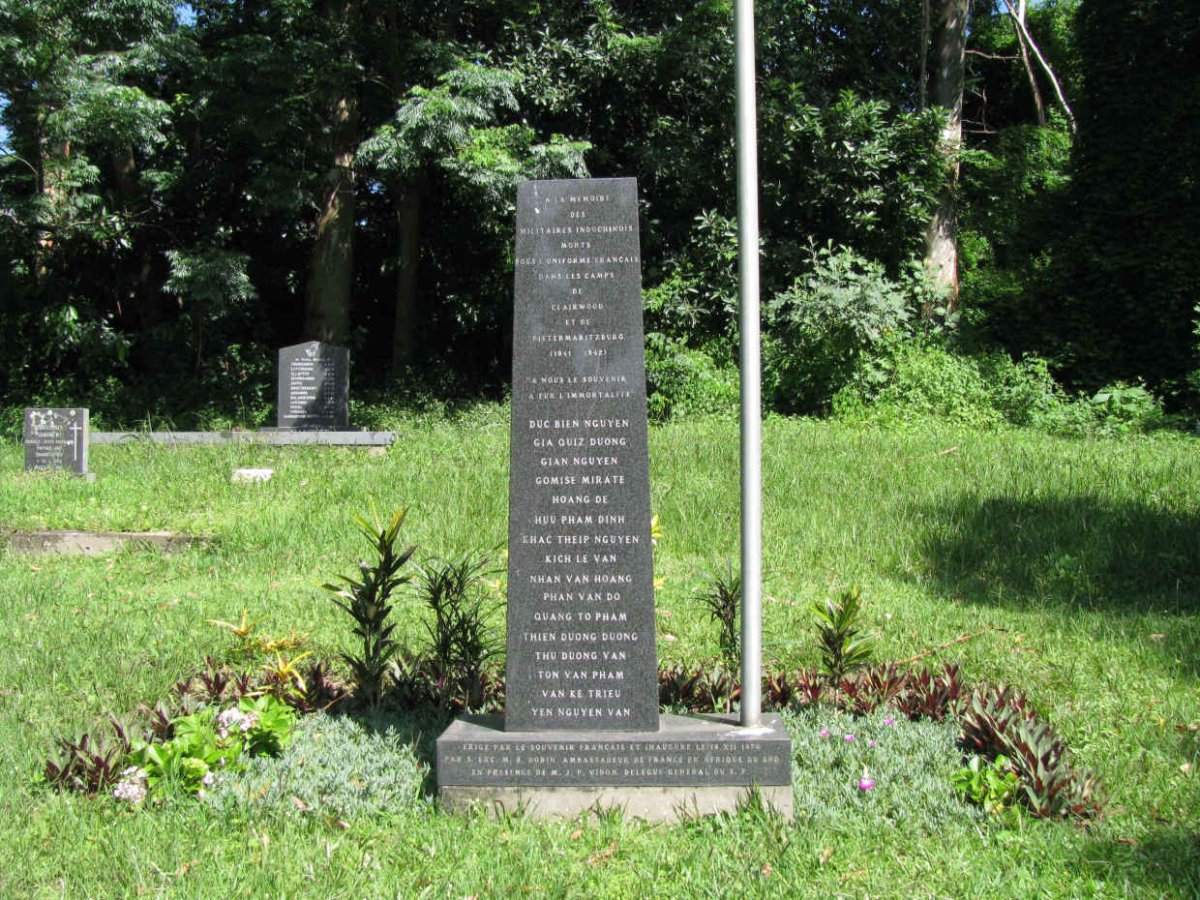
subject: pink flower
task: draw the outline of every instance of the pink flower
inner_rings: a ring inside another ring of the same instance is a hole
[[[819,733],[819,737],[823,738],[827,738],[830,736],[830,732],[828,728],[822,729]]]
[[[874,780],[869,776],[865,776],[859,780],[858,787],[860,790],[867,791],[872,790],[875,786]]]
[[[883,724],[886,726],[890,726],[894,725],[895,720],[891,717],[884,718]]]
[[[853,743],[855,741],[855,737],[851,734],[846,734],[844,737],[845,742],[849,743]]]
[[[869,739],[868,742],[868,747],[870,748],[874,748],[876,743],[873,739]]]

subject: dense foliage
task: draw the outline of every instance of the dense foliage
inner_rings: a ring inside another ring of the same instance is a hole
[[[87,403],[101,421],[258,422],[269,420],[275,348],[310,336],[347,343],[354,350],[356,391],[430,385],[438,392],[502,392],[510,369],[512,201],[521,178],[636,175],[640,184],[651,407],[656,415],[728,409],[737,400],[731,1],[327,0],[319,3],[134,0],[0,0],[0,405]],[[1196,255],[1188,250],[1196,224],[1197,101],[1195,17],[1162,0],[1110,5],[1048,0],[1021,13],[1046,67],[1021,61],[1024,44],[1004,2],[975,2],[969,25],[958,205],[961,321],[919,275],[925,232],[948,166],[938,141],[944,113],[926,103],[929,57],[919,3],[761,0],[757,5],[763,264],[770,400],[780,411],[825,412],[848,384],[869,404],[887,389],[898,347],[916,342],[962,354],[1037,355],[1069,390],[1142,382],[1175,409],[1195,407],[1200,390]]]

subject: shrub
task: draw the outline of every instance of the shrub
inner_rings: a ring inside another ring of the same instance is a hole
[[[123,766],[123,761],[131,746],[124,727],[113,718],[110,722],[114,733],[115,742],[85,733],[77,740],[59,738],[57,743],[62,755],[59,760],[49,759],[44,763],[43,775],[44,781],[55,788],[76,791],[92,796],[108,790],[116,783]]]
[[[972,756],[966,765],[951,779],[953,784],[969,802],[981,807],[989,814],[997,814],[1003,812],[1017,796],[1020,782],[1007,757],[1002,754],[989,763],[984,757]]]
[[[737,261],[739,252],[736,222],[710,209],[696,216],[683,254],[672,261],[668,272],[661,282],[645,291],[644,302],[647,331],[677,336],[683,340],[727,342],[732,348],[738,313]]]
[[[647,408],[651,418],[664,421],[675,415],[719,414],[737,412],[739,401],[739,383],[737,369],[731,365],[720,365],[707,352],[690,347],[684,342],[659,333],[649,333],[646,338]]]
[[[151,790],[161,786],[196,794],[212,783],[217,772],[238,767],[242,756],[278,755],[289,741],[295,722],[294,711],[273,696],[265,695],[255,699],[244,697],[237,704],[220,712],[211,707],[171,720],[171,738],[161,741],[140,741],[132,744],[126,760],[133,768],[123,773],[127,781],[134,782],[133,773]]]
[[[1164,415],[1160,401],[1142,385],[1118,381],[1104,387],[1091,398],[1092,409],[1095,414],[1098,430],[1107,433],[1119,434],[1149,430],[1163,423]]]
[[[244,769],[219,775],[212,789],[206,792],[206,801],[225,812],[270,812],[291,817],[325,816],[349,819],[363,816],[395,812],[421,802],[424,772],[410,739],[401,734],[394,723],[381,718],[361,718],[318,714],[306,717],[294,733],[289,747],[277,757],[259,757],[248,762]],[[431,727],[428,732],[435,735],[439,729]]]
[[[1018,800],[1034,815],[1040,817],[1092,816],[1098,814],[1104,802],[1094,772],[1076,770],[1067,759],[1065,745],[1048,724],[1039,720],[1026,697],[1007,685],[980,685],[972,693],[960,715],[961,743],[971,751],[993,760],[1006,757],[1020,781]]]
[[[691,668],[678,665],[663,666],[658,669],[659,695],[660,706],[670,709],[697,712],[731,711],[734,702],[740,698],[741,688],[738,671],[717,662],[712,664]]]
[[[817,617],[817,630],[822,663],[831,683],[836,683],[850,670],[863,667],[868,663],[873,651],[871,639],[861,632],[858,622],[862,607],[861,596],[858,588],[852,586],[837,599],[827,598],[812,605],[811,610]]]
[[[708,612],[711,618],[719,627],[718,645],[721,658],[729,667],[736,668],[739,660],[739,619],[742,601],[742,586],[740,573],[734,573],[731,560],[727,558],[724,571],[719,567],[711,573],[707,585],[693,595],[693,599]]]
[[[888,345],[869,361],[864,360],[834,399],[834,411],[842,419],[901,423],[930,417],[983,428],[1004,424],[1035,427],[1054,434],[1118,434],[1149,430],[1166,423],[1160,402],[1143,387],[1118,382],[1103,389],[1090,398],[1070,399],[1056,383],[1045,360],[1034,356],[1015,361],[999,350],[965,354],[926,339]]]
[[[367,703],[377,706],[382,695],[383,683],[389,662],[399,648],[391,636],[395,624],[386,623],[392,608],[390,601],[395,588],[410,581],[410,576],[398,574],[416,550],[414,546],[400,552],[397,548],[398,534],[407,510],[399,509],[386,525],[358,517],[357,522],[360,530],[370,543],[376,555],[373,562],[362,561],[359,565],[359,577],[338,576],[342,584],[327,583],[323,587],[335,595],[334,602],[355,621],[354,633],[362,640],[361,654],[345,653],[342,657],[350,667],[360,696]]]
[[[896,718],[883,709],[859,718],[822,704],[784,716],[792,741],[796,772],[793,779],[796,819],[846,831],[879,828],[882,823],[931,831],[953,822],[972,823],[981,820],[980,809],[960,802],[950,782],[962,764],[956,746],[957,731],[952,725]]]
[[[997,425],[1003,418],[992,404],[988,384],[975,361],[935,345],[908,344],[892,347],[887,357],[871,371],[859,371],[834,400],[834,410],[845,418],[866,418],[877,421],[905,421],[927,417],[939,418],[976,426]]]
[[[1030,358],[1015,362],[1004,353],[994,352],[970,355],[953,352],[950,348],[925,340],[896,346],[869,371],[859,371],[833,401],[835,410],[842,418],[881,421],[906,421],[929,416],[984,428],[1006,422],[1015,425],[1043,424],[1065,401],[1042,359]]]
[[[478,708],[484,699],[484,666],[498,652],[499,642],[489,631],[486,620],[487,616],[485,576],[491,573],[491,560],[484,554],[467,554],[455,560],[436,560],[423,566],[417,579],[422,602],[434,616],[426,625],[431,644],[430,656],[444,706],[456,702],[469,709]]]
[[[864,258],[848,248],[828,246],[810,248],[810,273],[796,280],[790,288],[772,297],[765,306],[767,341],[764,350],[765,378],[777,408],[785,412],[818,412],[828,408],[835,394],[850,381],[856,371],[869,371],[868,361],[900,338],[913,333],[914,309],[926,304],[916,277],[900,282],[889,278],[881,264]]]

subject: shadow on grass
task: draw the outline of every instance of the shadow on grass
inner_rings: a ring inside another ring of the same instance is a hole
[[[1144,505],[1108,503],[1087,497],[1028,499],[966,497],[950,508],[938,508],[930,519],[939,523],[927,538],[922,550],[932,566],[934,576],[943,587],[973,601],[1051,603],[1137,614],[1151,611],[1192,615],[1200,611],[1200,515],[1158,510]]]
[[[1193,617],[1200,612],[1200,515],[1159,509],[1140,503],[1114,503],[1089,497],[1020,498],[967,496],[951,506],[938,508],[928,519],[934,523],[920,547],[939,589],[969,602],[1019,608],[1094,610],[1121,616],[1137,616],[1152,613]],[[1193,673],[1200,673],[1200,660],[1195,652],[1196,628],[1181,626],[1156,637],[1158,650]]]
[[[1118,886],[1123,882],[1140,886],[1159,896],[1200,897],[1200,831],[1177,826],[1163,828],[1135,841],[1116,840],[1099,844],[1083,858],[1085,871],[1094,876],[1102,874],[1111,885]]]

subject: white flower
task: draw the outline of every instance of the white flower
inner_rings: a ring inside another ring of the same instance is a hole
[[[228,729],[232,727],[240,725],[244,715],[238,708],[232,707],[220,713],[217,718],[217,724],[219,729]]]
[[[244,734],[256,726],[259,717],[256,712],[243,712],[236,707],[225,710],[217,716],[217,734],[222,738],[226,738],[230,730],[236,727]]]
[[[135,805],[143,801],[147,795],[147,772],[139,767],[133,766],[121,771],[121,779],[111,793],[115,799]]]

